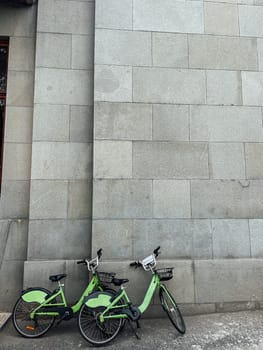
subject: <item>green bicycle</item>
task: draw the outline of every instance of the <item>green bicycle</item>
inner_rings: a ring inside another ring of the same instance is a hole
[[[167,288],[162,282],[173,278],[173,268],[156,269],[156,259],[159,254],[159,247],[154,250],[153,254],[147,257],[140,262],[133,262],[129,266],[143,267],[145,271],[151,271],[152,278],[142,303],[138,306],[132,304],[123,286],[124,283],[128,282],[128,279],[120,279],[114,278],[115,285],[120,285],[120,290],[114,297],[106,291],[98,291],[89,295],[80,310],[78,317],[78,326],[83,337],[90,343],[94,345],[104,345],[114,339],[122,328],[123,320],[127,319],[136,322],[138,327],[138,321],[149,306],[155,291],[158,287],[160,300],[163,308],[173,325],[179,333],[184,334],[186,330],[185,324],[179,308]]]
[[[97,256],[90,260],[84,259],[76,262],[79,264],[85,264],[90,272],[92,273],[92,277],[88,285],[79,299],[76,304],[70,307],[67,303],[63,289],[64,284],[61,284],[60,280],[66,277],[66,274],[61,274],[49,276],[49,279],[53,282],[58,282],[58,287],[53,292],[41,287],[29,288],[23,291],[22,292],[13,309],[12,316],[12,320],[14,327],[19,334],[28,338],[34,338],[39,337],[46,333],[52,326],[54,323],[56,318],[58,318],[57,326],[62,320],[69,320],[79,311],[86,297],[94,290],[105,290],[112,296],[117,293],[115,290],[111,289],[103,283],[111,283],[116,273],[98,272],[96,271],[98,266],[99,260],[102,254],[102,249],[97,251]]]

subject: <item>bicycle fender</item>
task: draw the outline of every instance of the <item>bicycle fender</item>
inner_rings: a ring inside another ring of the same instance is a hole
[[[21,297],[25,302],[36,302],[41,303],[45,301],[46,296],[50,294],[50,292],[49,291],[44,289],[45,288],[30,288],[28,289],[23,291]]]
[[[99,306],[105,307],[109,306],[111,303],[112,295],[106,292],[94,292],[85,299],[85,303],[88,307],[92,308],[101,307]]]

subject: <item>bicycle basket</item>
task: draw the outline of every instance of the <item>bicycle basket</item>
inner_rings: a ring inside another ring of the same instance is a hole
[[[157,269],[156,271],[159,276],[160,280],[163,281],[167,281],[173,278],[173,267],[169,267],[171,268],[167,268]]]
[[[98,272],[98,274],[100,282],[105,283],[111,283],[113,278],[116,274],[117,273],[111,272]]]

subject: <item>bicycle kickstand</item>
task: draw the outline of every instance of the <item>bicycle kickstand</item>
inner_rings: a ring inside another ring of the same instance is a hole
[[[56,326],[57,328],[61,322],[65,319],[65,316],[63,316],[57,321]]]
[[[130,327],[134,333],[137,339],[140,340],[141,339],[139,335],[137,334],[136,329],[132,326],[131,321],[132,320],[128,320],[128,322],[130,326]],[[136,322],[137,328],[140,328],[139,322],[137,320]]]

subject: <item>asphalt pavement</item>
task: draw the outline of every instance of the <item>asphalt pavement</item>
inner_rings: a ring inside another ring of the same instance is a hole
[[[232,313],[222,313],[185,317],[185,321],[187,329],[186,333],[182,336],[178,334],[171,324],[169,320],[165,318],[157,319],[142,319],[140,322],[141,327],[138,331],[141,340],[138,340],[127,324],[121,333],[107,346],[98,348],[100,349],[115,350],[151,350],[155,349],[162,350],[170,349],[185,350],[263,350],[263,310],[257,310],[255,311],[247,311]],[[36,339],[29,339],[21,337],[14,329],[10,319],[0,332],[0,350],[31,350],[35,349],[40,350],[48,349],[53,350],[98,349],[89,344],[79,333],[76,318],[71,320],[62,322],[59,326],[55,326],[45,335]]]

